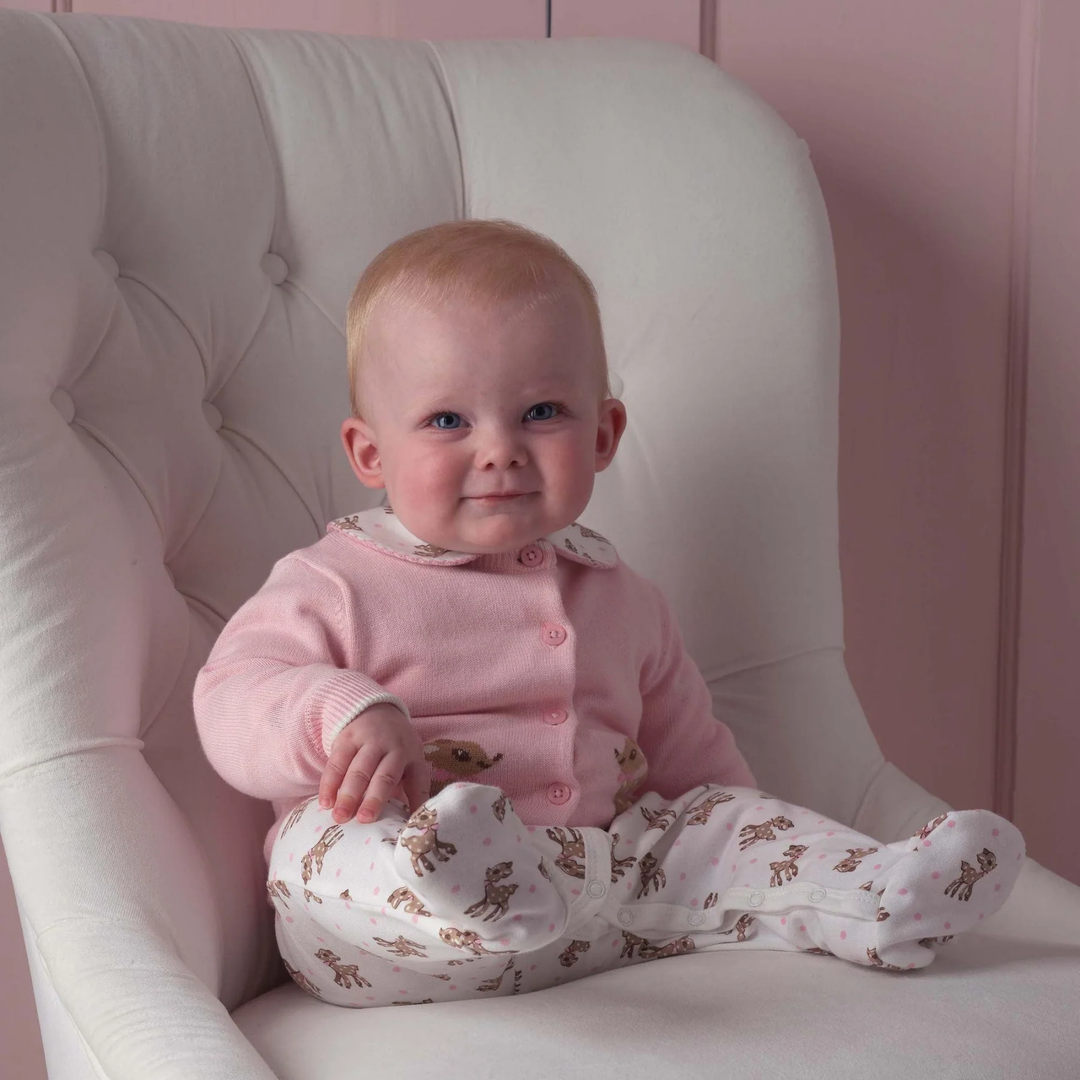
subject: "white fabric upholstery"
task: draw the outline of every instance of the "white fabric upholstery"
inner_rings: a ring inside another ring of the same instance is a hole
[[[622,378],[630,424],[613,467],[599,477],[588,520],[671,597],[690,648],[764,787],[891,841],[945,807],[883,760],[845,672],[837,531],[838,306],[828,221],[805,144],[760,100],[709,62],[670,46],[624,41],[410,43],[290,32],[237,32],[150,21],[0,12],[0,826],[21,911],[53,1077],[320,1079],[365,1066],[365,1075],[469,1077],[477,1060],[493,1075],[621,1077],[628,1052],[644,1074],[691,1076],[1066,1076],[1080,991],[1080,891],[1031,862],[1006,908],[920,974],[898,978],[821,957],[723,953],[662,961],[516,999],[367,1012],[330,1008],[279,982],[260,848],[271,810],[229,789],[204,763],[191,719],[191,684],[222,624],[286,551],[316,541],[327,521],[379,501],[355,481],[337,440],[347,401],[341,326],[348,293],[361,268],[393,237],[458,216],[515,218],[552,236],[583,264],[598,286],[613,370]],[[681,530],[682,556],[662,559],[665,517]]]

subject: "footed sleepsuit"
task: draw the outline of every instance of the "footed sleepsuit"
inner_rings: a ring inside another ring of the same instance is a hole
[[[268,890],[283,960],[296,983],[322,1000],[351,1007],[435,1001],[529,991],[632,963],[703,949],[760,948],[817,952],[896,971],[930,964],[936,946],[998,910],[1023,865],[1024,841],[1012,823],[987,811],[949,811],[907,840],[885,844],[759,790],[726,725],[712,717],[709,689],[684,648],[676,621],[658,588],[621,562],[606,539],[578,523],[510,552],[483,556],[434,548],[411,535],[387,506],[331,522],[325,538],[278,561],[265,584],[227,623],[194,685],[195,718],[208,759],[235,788],[273,801],[279,815],[267,838]],[[363,709],[383,700],[397,706],[419,728],[434,775],[429,798],[411,813],[392,800],[375,823],[335,822],[314,796],[334,737]]]

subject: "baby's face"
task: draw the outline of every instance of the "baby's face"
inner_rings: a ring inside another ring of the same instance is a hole
[[[507,551],[568,525],[582,513],[591,497],[595,475],[611,462],[626,423],[625,407],[615,398],[602,401],[595,337],[581,296],[570,291],[529,310],[520,298],[480,304],[459,300],[437,307],[378,308],[369,323],[362,366],[361,397],[365,420],[349,417],[342,426],[342,439],[356,476],[369,488],[386,488],[393,510],[410,533],[437,547],[483,554]],[[511,498],[486,497],[511,492]]]

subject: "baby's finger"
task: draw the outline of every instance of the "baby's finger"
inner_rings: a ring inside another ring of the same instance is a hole
[[[431,766],[426,760],[412,762],[405,768],[402,779],[402,785],[409,810],[413,813],[430,796]]]
[[[370,822],[377,819],[385,803],[390,797],[402,778],[402,766],[400,757],[392,753],[383,758],[367,786],[357,817],[359,822]]]
[[[354,757],[355,749],[343,740],[335,743],[321,775],[319,789],[319,807],[326,809],[334,805],[341,784]]]
[[[356,811],[374,774],[385,752],[377,746],[364,746],[355,754],[350,763],[337,793],[332,816],[336,822],[342,823],[350,819]]]

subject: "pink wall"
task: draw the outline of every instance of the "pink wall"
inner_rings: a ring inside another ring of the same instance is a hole
[[[1080,592],[1079,442],[1072,434],[1080,407],[1080,310],[1074,299],[1080,277],[1080,152],[1073,135],[1080,76],[1070,61],[1080,46],[1080,9],[1073,0],[814,0],[553,0],[553,36],[645,36],[703,50],[767,99],[810,145],[834,232],[842,311],[839,492],[847,663],[856,690],[886,755],[914,779],[956,806],[990,806],[1017,820],[1036,860],[1080,883],[1080,851],[1065,826],[1080,815],[1080,788],[1073,775],[1080,761],[1080,688],[1073,674]],[[295,28],[413,38],[543,37],[545,0],[0,0],[3,6],[151,16],[220,25]],[[5,1069],[26,1080],[44,1078],[25,961],[6,870],[0,854],[0,960],[10,986],[0,1024]]]

